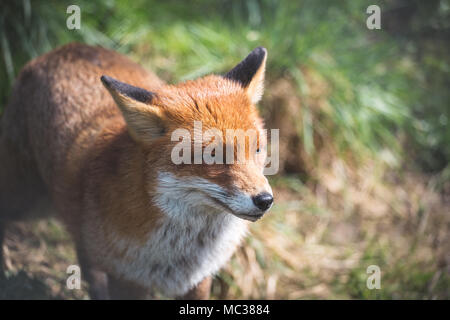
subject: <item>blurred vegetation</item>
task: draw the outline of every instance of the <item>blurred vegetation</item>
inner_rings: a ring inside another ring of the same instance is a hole
[[[387,244],[372,241],[385,238],[374,234],[384,218],[380,213],[376,224],[363,226],[355,240],[366,244],[360,248],[338,248],[359,261],[374,259],[381,265],[394,265],[387,276],[388,289],[376,296],[354,285],[366,276],[364,270],[351,264],[351,271],[327,280],[313,267],[305,269],[282,250],[290,250],[298,255],[297,246],[304,246],[311,235],[329,255],[337,254],[327,241],[327,233],[320,231],[323,226],[340,228],[343,219],[354,227],[366,212],[388,212],[392,223],[401,217],[412,220],[396,231],[407,237],[424,223],[422,218],[432,209],[444,214],[450,208],[437,200],[421,200],[420,195],[432,189],[442,193],[450,193],[450,76],[450,1],[441,0],[347,1],[320,0],[283,1],[267,0],[234,1],[173,1],[77,0],[81,10],[81,30],[66,29],[66,9],[73,1],[3,0],[0,5],[0,39],[1,43],[0,84],[0,111],[6,103],[13,80],[27,61],[65,43],[76,41],[108,47],[128,55],[171,83],[213,73],[223,73],[257,46],[265,46],[269,52],[266,95],[260,107],[269,127],[279,128],[285,148],[281,150],[282,172],[287,175],[272,181],[287,199],[273,209],[276,213],[261,231],[255,226],[254,232],[264,238],[268,231],[291,235],[284,248],[255,240],[249,244],[253,251],[238,254],[233,261],[252,258],[266,272],[290,275],[285,288],[299,282],[291,294],[269,294],[270,289],[240,289],[232,284],[237,281],[239,267],[232,268],[221,274],[215,285],[219,297],[320,297],[326,292],[328,297],[375,298],[399,298],[448,297],[449,278],[445,264],[435,254],[433,240],[417,235],[408,240],[423,243],[434,254],[424,255],[412,245],[405,254],[401,249],[395,258],[376,254],[385,252]],[[377,3],[381,8],[381,30],[367,30],[366,25],[366,7]],[[433,178],[420,183],[426,187],[415,189],[406,171],[411,169]],[[447,236],[447,229],[436,231],[437,223],[423,228],[440,239]],[[309,232],[302,225],[312,217],[320,220]],[[363,201],[348,194],[358,194],[357,184],[367,192]],[[367,188],[372,176],[385,185]],[[265,258],[263,248],[269,246],[276,253]],[[342,179],[328,177],[351,168]],[[333,295],[321,287],[320,283],[331,284]],[[410,293],[400,294],[395,279],[403,282],[399,286]],[[300,269],[312,278],[299,277],[294,273]],[[217,287],[226,286],[231,293],[225,296]],[[296,228],[298,212],[306,215]],[[396,189],[400,183],[409,184],[401,190]],[[408,277],[404,269],[409,269],[415,274]],[[384,174],[390,170],[395,173],[387,178]],[[328,194],[323,204],[322,189]],[[405,194],[410,194],[408,200],[400,201]],[[388,207],[378,210],[371,208],[384,205]],[[374,173],[366,168],[380,168]],[[308,285],[317,291],[307,291]],[[340,188],[340,182],[349,186]],[[449,228],[444,222],[440,228]],[[386,236],[387,243],[394,238]]]

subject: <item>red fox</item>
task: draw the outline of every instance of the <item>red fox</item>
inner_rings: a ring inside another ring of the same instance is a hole
[[[28,211],[36,214],[53,210],[66,226],[74,241],[83,279],[88,282],[90,297],[94,299],[143,299],[157,291],[168,297],[199,299],[208,299],[211,278],[229,259],[245,235],[249,221],[255,221],[271,208],[273,201],[272,191],[263,172],[266,141],[258,134],[256,152],[244,147],[247,161],[243,163],[187,163],[175,164],[171,158],[172,150],[179,142],[172,139],[172,133],[181,127],[194,135],[194,121],[201,121],[203,129],[214,128],[222,132],[229,129],[255,130],[259,134],[264,128],[255,106],[262,96],[267,51],[261,47],[255,49],[226,75],[212,75],[170,86],[127,58],[113,51],[81,44],[68,44],[33,60],[24,67],[15,83],[10,100],[4,111],[0,128],[0,237],[8,221],[24,218]],[[221,141],[224,147],[236,142],[223,137]]]

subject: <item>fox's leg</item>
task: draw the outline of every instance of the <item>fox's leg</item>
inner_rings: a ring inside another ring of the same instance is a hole
[[[82,278],[88,283],[89,287],[89,295],[92,300],[105,300],[109,299],[108,288],[108,279],[106,273],[94,267],[89,263],[84,251],[80,245],[77,245],[77,254],[80,265]]]
[[[107,274],[102,271],[90,268],[84,268],[84,271],[81,271],[85,274],[85,278],[89,285],[89,295],[92,300],[106,300],[110,299],[108,292],[108,281]]]
[[[117,300],[142,300],[147,298],[149,293],[147,289],[134,283],[129,282],[112,276],[108,276],[108,287],[110,299]]]
[[[118,279],[95,267],[90,264],[85,253],[81,245],[77,244],[77,254],[81,269],[81,274],[84,280],[85,279],[89,286],[89,295],[92,300],[110,300],[108,299],[124,300],[145,299],[147,295],[147,290],[134,284]]]
[[[182,299],[191,300],[205,300],[209,299],[212,281],[212,277],[207,277],[201,281],[198,285],[186,293],[182,298]]]

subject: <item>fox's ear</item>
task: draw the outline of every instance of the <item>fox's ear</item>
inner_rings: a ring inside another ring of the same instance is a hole
[[[121,111],[126,121],[131,135],[137,140],[150,142],[154,139],[161,136],[166,131],[162,119],[162,110],[158,107],[151,104],[155,96],[155,94],[144,89],[133,86],[119,81],[108,76],[103,75],[101,78],[102,83],[108,90]]]
[[[225,75],[226,78],[239,82],[246,91],[252,103],[257,103],[261,99],[264,88],[264,82],[265,68],[267,56],[267,50],[262,47],[258,47],[251,52],[246,58]]]

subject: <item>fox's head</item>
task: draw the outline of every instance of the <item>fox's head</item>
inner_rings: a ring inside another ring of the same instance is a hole
[[[273,202],[272,189],[263,173],[266,157],[266,141],[262,123],[255,105],[262,97],[267,50],[260,47],[255,49],[241,62],[224,76],[211,75],[176,85],[164,85],[156,88],[153,92],[120,82],[108,76],[102,76],[101,80],[112,96],[122,113],[131,136],[140,146],[147,160],[144,171],[150,178],[156,178],[157,186],[149,184],[149,190],[152,194],[157,205],[169,215],[179,215],[194,209],[210,212],[227,212],[244,219],[254,221],[261,217],[271,206]]]

